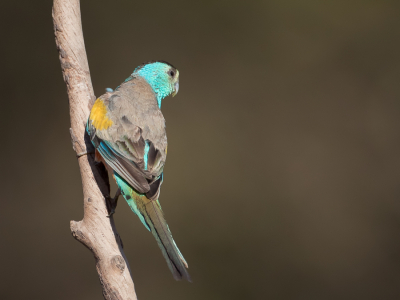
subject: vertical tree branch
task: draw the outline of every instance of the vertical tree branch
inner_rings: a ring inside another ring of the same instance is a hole
[[[70,131],[74,149],[77,153],[83,188],[84,204],[84,217],[82,221],[71,221],[70,227],[74,237],[93,252],[96,262],[96,267],[103,290],[104,299],[121,300],[137,300],[128,263],[122,249],[122,244],[118,234],[112,217],[109,219],[104,196],[109,194],[109,186],[107,174],[104,168],[95,164],[92,145],[85,138],[85,125],[89,114],[90,108],[95,100],[84,43],[81,23],[80,0],[54,0],[53,7],[53,18],[56,41],[64,79],[67,86],[69,100],[71,127]]]

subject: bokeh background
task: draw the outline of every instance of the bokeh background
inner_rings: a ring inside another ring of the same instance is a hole
[[[174,282],[155,241],[121,199],[115,218],[131,268],[139,299],[279,299],[400,299],[400,4],[399,0],[265,1],[115,1],[83,0],[82,5],[83,28],[95,94],[100,96],[106,87],[115,88],[142,62],[154,59],[166,60],[179,68],[181,88],[177,97],[164,100],[163,109],[167,122],[169,148],[161,201],[175,239],[189,263],[194,283]],[[0,299],[103,299],[92,254],[70,235],[69,221],[83,218],[83,204],[79,170],[69,137],[68,101],[54,40],[50,1],[1,1],[0,8],[1,58],[0,62],[1,106],[1,146]]]

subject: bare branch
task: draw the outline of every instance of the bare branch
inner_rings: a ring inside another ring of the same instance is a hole
[[[53,7],[53,16],[55,36],[65,84],[66,82],[69,99],[71,127],[70,132],[74,150],[76,151],[82,180],[84,200],[84,217],[82,221],[71,221],[70,227],[74,237],[93,252],[96,262],[96,267],[103,290],[104,299],[121,300],[137,300],[130,272],[129,265],[123,252],[121,240],[116,230],[113,218],[108,216],[104,195],[109,195],[109,186],[108,177],[105,169],[94,162],[93,147],[85,138],[85,125],[89,114],[90,108],[95,100],[84,43],[81,23],[80,4],[79,0],[54,0]]]

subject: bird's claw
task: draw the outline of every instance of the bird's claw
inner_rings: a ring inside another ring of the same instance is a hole
[[[109,215],[106,216],[110,218],[115,212],[115,209],[113,208],[112,208],[109,214]]]

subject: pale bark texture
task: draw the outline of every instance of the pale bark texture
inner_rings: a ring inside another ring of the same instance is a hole
[[[84,205],[84,217],[82,221],[71,221],[70,227],[74,237],[92,251],[95,258],[97,270],[103,290],[104,299],[133,300],[137,299],[128,263],[122,249],[122,242],[116,230],[113,218],[109,218],[104,195],[109,195],[109,184],[107,174],[103,166],[95,164],[92,145],[85,138],[85,125],[89,114],[90,108],[95,100],[84,43],[81,21],[80,6],[80,0],[54,0],[53,7],[53,16],[55,36],[64,79],[68,90],[71,126],[70,131],[74,149],[77,154],[83,187]]]

